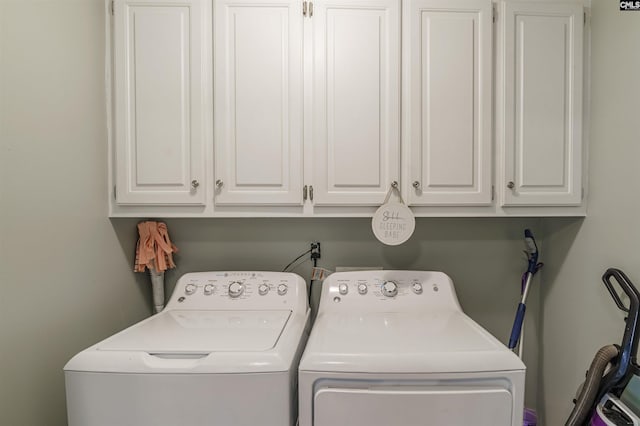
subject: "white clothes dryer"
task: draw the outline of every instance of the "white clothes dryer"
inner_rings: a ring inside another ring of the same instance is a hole
[[[300,426],[522,426],[523,417],[525,367],[520,359],[461,310],[450,278],[442,272],[412,271],[359,271],[332,274],[324,281],[318,313],[299,367]]]
[[[308,332],[309,313],[305,280],[295,274],[270,272],[202,272],[185,274],[179,279],[169,302],[163,311],[81,352],[71,359],[64,368],[69,426],[257,426],[293,426],[297,418],[297,366]]]

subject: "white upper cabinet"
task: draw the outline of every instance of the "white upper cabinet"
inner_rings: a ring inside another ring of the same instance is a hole
[[[302,205],[303,159],[303,62],[302,58],[303,32],[302,1],[298,0],[277,0],[266,2],[243,0],[215,0],[214,5],[214,111],[215,205]]]
[[[584,190],[584,99],[588,97],[585,36],[589,30],[580,1],[524,0],[179,0],[105,0],[107,15],[108,88],[110,185],[115,192],[108,202],[111,216],[150,217],[340,217],[370,216],[384,200],[393,183],[398,182],[401,194],[416,216],[580,216],[585,214]]]
[[[576,4],[522,3],[513,1],[503,3],[501,27],[503,38],[501,57],[504,107],[498,121],[503,143],[504,178],[498,184],[503,194],[502,198],[504,206],[565,206],[580,205],[582,196],[582,179],[583,55],[583,7]]]
[[[465,206],[491,205],[492,199],[492,0],[408,0],[403,3],[403,166],[405,170],[403,184],[410,205]]]
[[[400,143],[400,0],[319,0],[313,2],[309,21],[313,28],[312,47],[312,88],[312,136],[313,156],[310,162],[313,172],[314,205],[378,205],[382,203],[392,181],[399,181]]]
[[[116,200],[117,204],[154,204],[161,205],[190,204],[200,205],[205,203],[204,131],[203,100],[208,86],[205,59],[211,46],[205,43],[202,4],[201,0],[116,0],[114,4],[113,71],[114,132]]]

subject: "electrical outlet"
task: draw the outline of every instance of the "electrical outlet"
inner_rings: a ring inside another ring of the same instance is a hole
[[[317,259],[321,259],[321,255],[320,242],[312,242],[311,245],[311,251],[310,256],[311,260]]]

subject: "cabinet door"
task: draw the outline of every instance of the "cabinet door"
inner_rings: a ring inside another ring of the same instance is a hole
[[[502,55],[503,61],[503,87],[505,104],[502,127],[504,142],[504,180],[501,184],[504,205],[577,205],[581,203],[582,183],[582,117],[583,11],[581,5],[562,4],[505,2],[503,6],[501,29],[504,38]]]
[[[215,42],[214,63],[215,158],[216,204],[252,204],[293,205],[302,203],[302,146],[303,142],[302,59],[302,2],[298,0],[279,0],[264,2],[245,0],[216,0],[214,8],[214,38]]]
[[[383,202],[391,182],[399,180],[400,60],[400,2],[396,0],[313,0],[311,23],[313,27],[313,168],[314,205],[377,205]]]
[[[210,46],[206,41],[203,7],[201,0],[116,0],[114,4],[113,49],[115,128],[115,176],[118,204],[201,204],[205,203],[204,188],[204,107],[207,72],[206,51]]]
[[[405,4],[403,24],[403,105],[404,133],[403,138],[404,166],[409,168],[403,185],[409,186],[409,203],[415,205],[491,205],[492,191],[492,7],[491,0],[408,0]]]

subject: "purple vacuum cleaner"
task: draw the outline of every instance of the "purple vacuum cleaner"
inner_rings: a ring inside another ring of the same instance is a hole
[[[610,268],[603,275],[602,280],[618,308],[626,314],[625,327],[621,345],[605,345],[596,354],[587,373],[585,381],[575,402],[574,409],[564,426],[640,426],[640,368],[637,363],[637,358],[640,299],[640,293],[626,275],[620,269]],[[627,306],[623,302],[617,289],[621,289],[628,299]]]

